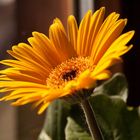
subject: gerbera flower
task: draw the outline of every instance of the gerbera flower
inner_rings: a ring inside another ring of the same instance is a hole
[[[86,89],[91,89],[95,87],[97,80],[103,80],[108,78],[111,76],[111,72],[107,69],[122,59],[119,57],[131,49],[132,45],[126,45],[132,37],[135,31],[130,31],[121,35],[123,29],[127,23],[127,19],[119,19],[119,14],[112,12],[104,21],[105,8],[101,8],[93,14],[90,10],[86,13],[78,27],[77,23],[73,15],[69,15],[67,22],[67,32],[64,28],[60,20],[56,18],[53,23],[49,29],[49,37],[41,33],[37,32],[32,33],[33,37],[28,38],[29,44],[21,43],[17,45],[12,47],[12,50],[7,51],[14,59],[1,60],[1,63],[10,67],[0,71],[0,88],[1,88],[0,92],[5,92],[6,95],[0,100],[14,100],[13,105],[23,105],[29,103],[34,103],[34,106],[39,106],[40,108],[38,112],[39,114],[43,112],[52,101],[59,98],[70,96],[77,93],[79,90]]]

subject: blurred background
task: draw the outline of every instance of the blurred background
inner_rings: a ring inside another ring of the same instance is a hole
[[[129,88],[129,92],[128,105],[138,106],[140,103],[139,83],[140,75],[140,18],[139,5],[137,1],[125,0],[121,1],[121,0],[112,1],[112,0],[59,0],[13,0],[0,0],[0,58],[1,60],[8,57],[6,53],[6,50],[11,48],[11,46],[20,42],[27,42],[26,39],[31,36],[32,31],[38,31],[43,33],[48,34],[48,29],[54,18],[59,17],[66,27],[67,17],[70,14],[75,14],[78,23],[82,17],[87,10],[91,9],[94,11],[98,9],[102,6],[106,6],[106,16],[111,12],[115,11],[121,14],[121,17],[128,19],[128,24],[124,31],[132,30],[132,29],[136,31],[135,37],[132,41],[134,47],[127,55],[123,56],[125,62],[116,66],[113,69],[114,72],[120,71],[124,72],[128,81]],[[39,116],[36,114],[36,110],[31,110],[29,105],[22,107],[14,108],[10,106],[8,102],[0,102],[0,140],[36,140],[39,133],[43,125],[44,120],[45,116],[45,113]]]

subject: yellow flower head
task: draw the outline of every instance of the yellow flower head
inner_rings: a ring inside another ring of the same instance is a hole
[[[90,10],[86,13],[78,27],[77,23],[73,15],[69,15],[67,22],[67,32],[64,28],[60,20],[59,19],[55,19],[49,29],[49,37],[48,37],[41,33],[37,32],[33,32],[33,37],[28,38],[29,44],[21,43],[17,45],[12,47],[12,50],[8,50],[8,52],[14,59],[1,60],[1,63],[10,67],[0,71],[0,92],[5,92],[6,95],[0,100],[14,100],[13,105],[22,105],[33,102],[35,107],[39,106],[40,108],[38,112],[39,114],[43,112],[52,101],[56,99],[69,96],[74,94],[78,91],[82,89],[90,89],[95,87],[97,80],[103,80],[109,78],[111,73],[107,69],[114,64],[121,60],[120,56],[129,51],[133,45],[127,46],[126,45],[132,37],[134,35],[134,31],[130,31],[121,35],[120,35],[122,31],[126,24],[127,20],[125,19],[119,19],[119,14],[112,12],[104,21],[105,8],[101,8],[93,14]]]

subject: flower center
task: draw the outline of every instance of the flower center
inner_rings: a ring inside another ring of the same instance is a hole
[[[90,64],[89,59],[88,57],[75,57],[77,58],[73,58],[66,60],[68,61],[63,62],[52,70],[51,74],[50,72],[48,79],[47,77],[47,86],[53,88],[51,87],[55,88],[59,88],[64,87],[67,82],[73,80],[75,80],[81,73],[87,69],[88,69],[92,68]]]
[[[74,70],[72,70],[70,71],[65,73],[62,77],[63,80],[67,80],[68,81],[73,80],[76,76],[76,72],[78,71]]]

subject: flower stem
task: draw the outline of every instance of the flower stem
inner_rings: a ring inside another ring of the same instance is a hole
[[[103,136],[102,135],[101,131],[97,123],[96,119],[95,114],[88,100],[84,99],[86,100],[82,100],[80,104],[84,112],[87,124],[89,128],[89,130],[93,139],[94,140],[104,140]]]

